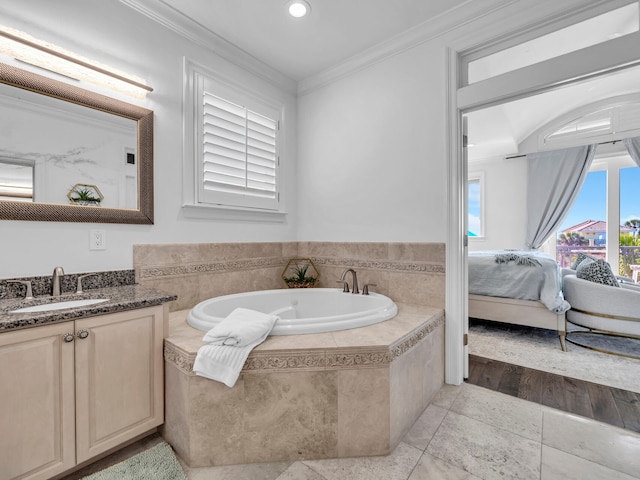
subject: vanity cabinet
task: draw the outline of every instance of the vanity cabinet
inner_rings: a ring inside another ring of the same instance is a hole
[[[145,308],[91,317],[0,334],[0,479],[48,479],[153,429],[163,422],[163,362],[164,310],[162,306]]]

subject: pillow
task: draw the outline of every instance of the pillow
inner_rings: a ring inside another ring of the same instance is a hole
[[[597,283],[614,287],[620,287],[620,286],[608,263],[604,260],[600,259],[595,260],[588,258],[581,262],[576,270],[576,276],[581,279]]]
[[[586,259],[590,259],[594,261],[598,260],[595,257],[588,255],[584,253],[578,253],[578,254],[575,261],[570,268],[573,270],[577,270],[577,268],[580,264],[580,263]]]

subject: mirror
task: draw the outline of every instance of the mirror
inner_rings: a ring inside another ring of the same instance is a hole
[[[0,108],[3,113],[0,122],[0,219],[13,220],[153,224],[153,111],[60,82],[8,65],[0,63]]]

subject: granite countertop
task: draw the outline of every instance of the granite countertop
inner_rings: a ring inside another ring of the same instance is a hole
[[[0,300],[0,333],[30,327],[72,320],[90,316],[106,314],[157,305],[176,300],[177,296],[151,288],[135,284],[87,290],[81,294],[64,294],[58,297],[46,296],[37,297],[32,300],[16,299],[16,298]],[[14,309],[57,302],[86,299],[103,299],[104,297],[109,301],[87,306],[37,312],[23,313],[9,313]]]

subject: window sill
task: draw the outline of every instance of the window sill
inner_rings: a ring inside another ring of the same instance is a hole
[[[185,204],[181,207],[185,218],[207,219],[235,221],[264,222],[273,223],[283,223],[286,219],[287,213],[280,211],[261,210],[248,208],[237,207],[218,205],[192,204]]]

